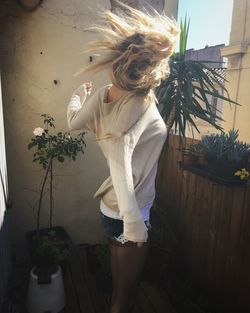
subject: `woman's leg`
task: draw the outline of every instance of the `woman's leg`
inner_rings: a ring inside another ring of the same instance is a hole
[[[118,275],[117,256],[116,245],[112,244],[112,241],[109,237],[108,239],[110,254],[110,265],[112,277],[112,292],[110,304],[112,308],[112,306],[114,303],[116,296],[117,286],[118,279]]]
[[[113,280],[113,289],[111,307],[111,313],[130,313],[135,303],[138,288],[142,272],[145,262],[147,254],[148,247],[148,243],[144,243],[142,247],[138,247],[135,243],[129,242],[122,244],[110,239],[111,265]]]

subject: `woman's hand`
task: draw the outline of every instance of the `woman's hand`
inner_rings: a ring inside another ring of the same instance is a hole
[[[137,247],[142,247],[144,243],[145,242],[137,242]]]
[[[92,81],[85,83],[86,91],[88,95],[90,95],[92,90]]]
[[[147,241],[148,235],[148,229],[144,222],[145,221],[139,220],[135,222],[129,222],[124,221],[124,237],[128,240],[133,242],[139,247],[140,247]]]

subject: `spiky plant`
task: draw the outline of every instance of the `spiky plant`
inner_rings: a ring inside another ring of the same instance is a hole
[[[206,63],[216,63],[213,61],[207,61],[187,60],[185,59],[189,27],[186,16],[183,23],[182,20],[180,26],[181,30],[179,46],[179,52],[172,55],[170,61],[170,74],[168,78],[162,82],[156,91],[156,96],[158,100],[161,113],[169,131],[173,126],[175,130],[181,137],[185,137],[186,126],[190,126],[199,132],[195,119],[198,118],[208,123],[222,132],[223,129],[220,124],[221,118],[220,111],[214,109],[210,103],[208,98],[212,96],[216,98],[224,100],[230,103],[237,104],[236,102],[231,100],[226,89],[224,83],[226,79],[213,69],[208,67]]]

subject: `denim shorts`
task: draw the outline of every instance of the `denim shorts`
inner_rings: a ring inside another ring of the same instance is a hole
[[[103,226],[107,237],[111,238],[118,242],[123,244],[127,242],[129,242],[130,241],[125,238],[124,239],[123,228],[123,220],[122,220],[111,218],[105,215],[101,212]],[[145,224],[148,230],[149,231],[152,227],[152,225],[150,223],[150,221],[144,221]]]

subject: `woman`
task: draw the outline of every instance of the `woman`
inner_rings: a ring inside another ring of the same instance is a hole
[[[113,288],[110,313],[128,313],[132,309],[146,257],[148,246],[148,230],[151,226],[149,221],[150,211],[155,195],[155,182],[158,160],[167,135],[166,127],[157,109],[153,90],[168,73],[168,60],[174,49],[179,30],[175,21],[158,14],[151,16],[122,4],[127,14],[121,12],[117,15],[109,11],[105,12],[104,16],[107,26],[95,26],[94,28],[104,35],[106,39],[93,42],[91,50],[98,50],[103,49],[104,55],[102,60],[90,68],[94,71],[109,68],[112,84],[103,87],[87,100],[86,99],[92,88],[92,83],[83,83],[72,96],[67,111],[68,125],[71,130],[88,130],[94,133],[109,166],[110,174],[97,191],[94,196],[100,198],[100,207],[104,228],[108,239],[110,250]]]

